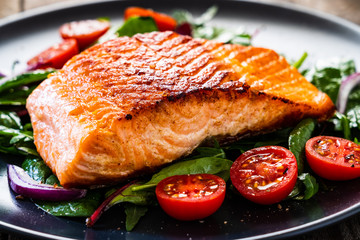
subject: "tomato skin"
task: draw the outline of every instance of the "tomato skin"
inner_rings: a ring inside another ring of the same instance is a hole
[[[71,38],[75,39],[78,43],[79,48],[82,50],[89,46],[89,45],[93,43],[100,37],[107,32],[110,27],[110,23],[108,21],[98,20],[83,20],[81,21],[75,21],[63,24],[59,30],[60,34],[63,39],[71,39]]]
[[[209,216],[215,212],[221,205],[225,198],[226,184],[224,180],[216,175],[208,174],[194,174],[190,175],[177,175],[166,178],[159,183],[156,188],[156,195],[159,203],[162,208],[167,214],[176,219],[186,221],[201,219]],[[203,195],[196,197],[195,194],[204,189],[213,192],[207,196]],[[176,190],[172,192],[167,191],[168,184],[175,184]],[[210,183],[218,186],[217,189],[209,190]],[[175,197],[176,193],[184,194],[187,196],[179,197]]]
[[[63,66],[70,58],[79,53],[78,45],[75,39],[67,39],[60,43],[52,46],[31,59],[27,62],[28,70],[51,68],[59,69],[63,67]]]
[[[131,17],[137,16],[144,17],[152,17],[156,23],[158,27],[159,31],[174,31],[176,27],[177,24],[175,19],[168,15],[162,13],[156,12],[150,9],[148,9],[137,7],[130,7],[125,10],[124,15],[124,19],[126,20]]]
[[[307,141],[305,148],[305,152],[307,160],[311,168],[316,174],[325,179],[341,181],[354,179],[360,177],[360,146],[353,142],[352,141],[341,138],[329,136],[317,136]]]
[[[264,147],[254,148],[244,153],[237,158],[230,169],[230,177],[233,184],[240,194],[249,200],[259,204],[269,205],[279,202],[287,197],[293,189],[297,180],[297,164],[295,156],[287,149],[279,146],[266,146]]]

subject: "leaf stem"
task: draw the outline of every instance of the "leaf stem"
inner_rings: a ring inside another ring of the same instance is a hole
[[[308,54],[307,52],[304,52],[300,59],[296,62],[293,64],[293,68],[294,67],[297,69],[299,69],[305,60],[307,58]]]

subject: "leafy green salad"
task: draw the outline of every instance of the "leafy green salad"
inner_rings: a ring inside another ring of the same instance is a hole
[[[230,176],[229,170],[236,158],[247,150],[263,146],[273,145],[282,146],[288,149],[295,155],[298,166],[298,176],[296,185],[286,200],[293,201],[300,201],[307,200],[315,196],[321,186],[319,178],[309,167],[305,158],[305,144],[312,136],[323,135],[336,136],[351,140],[359,145],[360,127],[360,85],[353,87],[346,97],[347,104],[343,113],[338,112],[329,120],[320,124],[313,119],[305,119],[293,128],[287,128],[268,134],[240,140],[229,145],[222,146],[214,139],[210,147],[199,147],[189,156],[174,163],[162,169],[151,176],[145,176],[139,179],[116,186],[105,188],[88,190],[85,197],[69,201],[51,201],[31,199],[38,207],[55,216],[88,217],[87,224],[92,226],[101,213],[118,204],[122,204],[126,214],[126,231],[131,231],[145,214],[149,208],[157,207],[157,203],[154,189],[161,180],[173,175],[196,174],[208,173],[219,176],[227,181],[228,195],[236,192],[228,180]],[[31,123],[25,108],[26,98],[47,75],[57,70],[53,69],[32,70],[16,76],[5,76],[0,79],[0,153],[18,155],[23,160],[22,167],[31,178],[40,183],[59,186],[60,184],[57,178],[46,165],[37,152],[34,142]],[[334,104],[338,104],[341,93],[341,86],[345,79],[356,72],[354,60],[348,59],[341,59],[333,60],[321,65],[316,64],[312,67],[304,69],[302,63],[306,60],[307,52],[296,61],[292,63],[306,78],[320,90],[328,94]],[[180,25],[186,23],[192,28],[192,37],[218,40],[227,43],[251,45],[252,36],[245,32],[239,32],[212,26],[206,24],[216,15],[217,7],[212,7],[201,16],[196,18],[186,10],[177,10],[172,15]],[[120,26],[113,27],[97,41],[102,42],[115,37],[126,36],[159,30],[152,17],[135,17],[127,20]],[[98,210],[100,214],[93,215]],[[97,208],[102,205],[101,210]]]

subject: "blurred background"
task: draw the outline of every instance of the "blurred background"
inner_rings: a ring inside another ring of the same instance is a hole
[[[356,23],[360,25],[360,0],[254,0],[254,2],[267,2],[288,3],[300,5],[310,8],[336,15]],[[0,18],[20,12],[26,10],[50,4],[63,2],[70,3],[82,2],[87,0],[0,0]]]

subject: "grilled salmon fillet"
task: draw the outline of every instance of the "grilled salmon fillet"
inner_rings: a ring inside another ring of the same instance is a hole
[[[334,106],[328,96],[318,90],[281,56],[269,49],[227,44],[179,35],[173,32],[153,32],[129,37],[122,37],[91,47],[73,58],[59,71],[51,75],[35,89],[28,99],[26,106],[30,115],[34,131],[35,144],[41,156],[57,176],[64,187],[80,187],[115,183],[151,170],[191,153],[202,142],[212,136],[220,140],[242,137],[271,131],[296,124],[303,118],[312,117],[321,121],[333,116]]]

